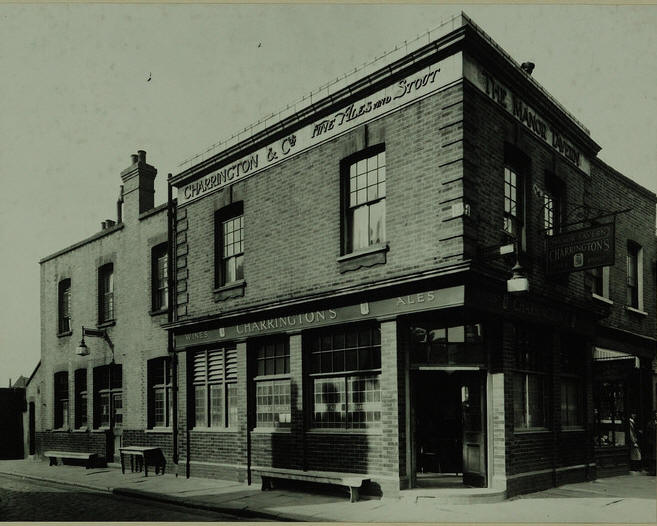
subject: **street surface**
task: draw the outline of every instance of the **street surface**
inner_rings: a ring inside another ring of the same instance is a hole
[[[245,519],[225,514],[188,508],[152,501],[111,495],[79,488],[62,486],[0,475],[0,521],[187,521],[239,521]]]

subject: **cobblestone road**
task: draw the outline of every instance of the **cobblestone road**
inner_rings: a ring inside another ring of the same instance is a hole
[[[0,521],[235,521],[244,520],[234,516],[185,508],[173,505],[88,491],[80,488],[61,486],[28,480],[24,480],[0,475]]]

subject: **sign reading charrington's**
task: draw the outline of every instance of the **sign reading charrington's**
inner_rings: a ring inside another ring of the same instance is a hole
[[[614,223],[610,223],[561,234],[557,234],[547,237],[545,242],[546,252],[546,274],[554,274],[577,271],[598,267],[615,265],[615,227]]]
[[[426,291],[353,305],[273,317],[189,333],[175,335],[175,347],[179,350],[202,344],[239,339],[289,331],[297,331],[342,323],[379,318],[420,311],[464,305],[464,286],[456,286],[443,289]]]
[[[518,94],[514,93],[475,61],[466,55],[464,61],[464,69],[463,73],[465,77],[520,122],[529,130],[571,163],[590,176],[590,161],[556,128],[551,125],[531,107],[524,102]]]
[[[197,180],[182,186],[178,192],[178,203],[181,205],[264,170],[289,158],[348,131],[355,127],[378,118],[427,96],[432,93],[454,82],[462,77],[462,54],[457,53],[367,97],[349,105],[321,120],[311,123],[289,135],[231,163]]]

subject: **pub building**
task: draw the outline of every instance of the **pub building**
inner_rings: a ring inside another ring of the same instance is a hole
[[[655,406],[655,196],[597,158],[600,148],[586,128],[532,78],[533,63],[518,64],[464,14],[451,20],[437,39],[362,77],[168,179],[178,195],[172,244],[175,249],[175,319],[165,326],[171,333],[179,389],[176,434],[179,468],[191,475],[229,477],[258,483],[260,476],[359,473],[370,479],[365,491],[391,495],[410,488],[440,488],[455,482],[506,496],[629,470],[629,416],[643,427]]]
[[[57,359],[70,380],[83,368],[92,393],[96,381],[91,367],[124,362],[123,375],[109,390],[123,388],[121,445],[160,446],[178,474],[260,482],[261,477],[340,481],[349,473],[365,480],[361,492],[386,495],[475,487],[489,500],[630,470],[630,416],[636,430],[643,430],[655,406],[656,295],[655,195],[598,159],[599,147],[585,127],[532,78],[533,63],[518,64],[463,13],[431,32],[433,38],[326,88],[309,101],[169,178],[167,252],[121,264],[120,255],[129,247],[97,244],[85,261],[95,269],[112,256],[123,278],[115,300],[126,317],[107,328],[115,343],[111,358],[100,340],[89,358]],[[46,356],[75,345],[64,337],[42,344],[41,391],[51,393],[56,372]],[[152,268],[152,290],[168,293],[149,316],[150,295],[137,287]],[[52,296],[42,295],[42,313],[51,311],[58,278],[49,275],[50,259],[42,264],[43,283],[51,283]],[[133,240],[146,243],[138,254],[155,254],[162,241],[155,230]],[[46,416],[42,435],[65,449],[65,434],[53,435]],[[124,173],[144,173],[144,184],[152,185],[145,159]],[[98,420],[95,390],[85,412],[89,422]],[[71,249],[59,275],[80,267]],[[135,222],[156,219],[140,208]],[[149,321],[130,323],[132,309]],[[137,232],[121,222],[112,229]]]

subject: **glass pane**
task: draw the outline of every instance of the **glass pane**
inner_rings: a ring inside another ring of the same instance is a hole
[[[344,378],[316,378],[313,385],[314,389],[313,395],[314,405],[313,423],[317,427],[329,428],[344,427],[345,422],[346,410],[344,387],[345,382]]]
[[[382,200],[369,206],[370,214],[370,221],[369,240],[371,244],[381,243],[385,241],[385,200]]]
[[[235,257],[235,280],[239,280],[244,278],[243,261],[243,255],[240,255]]]
[[[367,175],[367,185],[369,186],[376,185],[377,183],[377,172],[375,171],[369,171]]]
[[[367,167],[368,171],[371,171],[376,169],[377,167],[377,157],[375,156],[367,159]]]
[[[236,384],[227,384],[228,400],[228,427],[233,427],[237,425],[238,419],[238,403],[237,388]]]
[[[378,160],[378,164],[379,168],[383,166],[385,166],[385,152],[382,152],[378,154],[377,158]]]
[[[357,195],[357,204],[363,204],[367,202],[367,191],[365,186],[363,189],[358,190]]]
[[[223,390],[221,385],[210,385],[210,423],[211,427],[224,427],[223,412]]]
[[[205,386],[195,386],[194,390],[195,412],[195,426],[200,427],[206,427],[207,425],[205,413],[206,400],[205,399]]]
[[[514,424],[516,428],[526,428],[528,424],[526,416],[526,406],[525,375],[519,374],[513,376],[513,396],[514,418]]]
[[[362,174],[358,176],[357,181],[357,190],[360,190],[364,189],[367,185],[367,178],[366,174]]]
[[[357,349],[350,349],[345,352],[345,370],[349,371],[358,370],[358,353]]]
[[[365,158],[357,163],[357,173],[360,174],[366,172],[367,168],[367,164]]]
[[[386,196],[386,185],[385,180],[384,182],[380,182],[378,185],[378,195],[381,199],[382,198]]]
[[[357,250],[368,246],[368,215],[369,211],[368,206],[361,206],[353,210],[352,235],[352,249]]]
[[[448,327],[448,342],[460,343],[465,341],[465,334],[463,326],[458,326],[454,327]]]

